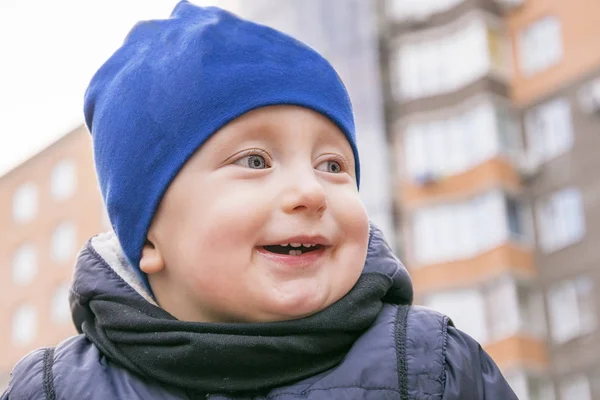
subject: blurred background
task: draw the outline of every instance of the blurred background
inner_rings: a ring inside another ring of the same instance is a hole
[[[495,359],[521,400],[600,400],[600,298],[597,294],[600,277],[600,8],[598,0],[194,0],[198,5],[216,5],[286,32],[313,46],[331,61],[347,85],[355,107],[362,171],[361,195],[373,221],[380,226],[411,273],[416,291],[416,302],[449,314],[457,326],[477,339]],[[12,367],[26,353],[37,347],[53,345],[74,333],[67,299],[73,264],[80,247],[94,234],[110,229],[94,176],[89,134],[83,125],[82,104],[84,90],[96,68],[116,50],[135,21],[167,17],[177,0],[4,0],[0,1],[0,332],[0,391],[6,387]]]

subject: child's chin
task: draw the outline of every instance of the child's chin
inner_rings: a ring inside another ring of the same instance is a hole
[[[290,320],[303,318],[320,312],[331,304],[326,296],[322,294],[308,293],[305,295],[299,295],[282,299],[276,299],[271,305],[271,309],[274,315],[278,315],[280,320]]]

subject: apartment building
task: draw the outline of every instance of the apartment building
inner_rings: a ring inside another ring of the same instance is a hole
[[[89,134],[83,126],[71,132],[32,158],[0,177],[0,267],[0,327],[0,386],[1,390],[7,385],[10,372],[17,361],[24,355],[35,348],[53,345],[75,333],[68,302],[69,285],[71,280],[73,263],[79,250],[91,236],[107,229],[108,225],[94,174]]]
[[[390,143],[394,148],[397,189],[395,194],[399,236],[404,237],[404,259],[411,271],[417,293],[416,301],[449,314],[457,325],[480,341],[502,369],[521,399],[600,399],[599,299],[596,294],[600,276],[600,251],[594,245],[600,237],[600,159],[594,154],[600,143],[600,53],[596,42],[600,34],[600,3],[588,0],[561,1],[543,0],[392,0],[380,2],[382,62]]]

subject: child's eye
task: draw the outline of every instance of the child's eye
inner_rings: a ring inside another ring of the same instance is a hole
[[[265,157],[255,154],[245,156],[236,161],[235,164],[245,167],[253,169],[263,169],[268,167]]]
[[[340,163],[336,161],[330,160],[328,160],[318,165],[316,169],[320,171],[331,173],[335,173],[336,174],[342,172],[342,167]]]

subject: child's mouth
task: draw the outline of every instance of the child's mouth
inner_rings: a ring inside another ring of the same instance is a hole
[[[323,246],[318,244],[313,245],[309,244],[291,243],[290,244],[274,245],[262,246],[265,250],[272,253],[286,255],[299,256],[303,254],[323,248]]]

